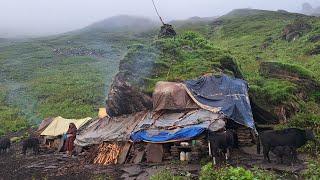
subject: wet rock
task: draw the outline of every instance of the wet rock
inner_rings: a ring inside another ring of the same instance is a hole
[[[313,35],[315,36],[311,36],[309,39],[309,41],[315,43],[315,42],[319,42],[320,40],[320,35]]]
[[[223,20],[219,19],[215,20],[212,22],[212,28],[216,28],[223,25],[224,21],[223,23]]]
[[[311,25],[306,22],[305,22],[302,20],[297,20],[292,23],[293,24],[288,24],[283,30],[282,35],[282,39],[289,41],[293,41],[300,37],[306,32],[307,32],[312,29]]]
[[[143,93],[138,89],[134,87],[128,82],[126,80],[123,74],[119,73],[115,78],[111,87],[111,89],[108,95],[108,98],[106,103],[107,105],[108,114],[111,116],[117,116],[125,114],[131,114],[133,113],[153,108],[152,107],[152,98],[149,96]]]
[[[176,33],[172,25],[168,24],[164,24],[161,28],[158,36],[160,38],[172,37],[176,36]]]
[[[292,92],[292,96],[294,96],[297,100],[287,102],[283,102],[275,104],[266,104],[267,99],[263,99],[255,94],[251,94],[251,98],[253,98],[255,103],[268,112],[270,112],[270,117],[275,116],[279,122],[286,122],[295,114],[301,110],[300,105],[296,102],[300,101],[304,101],[310,97],[312,93],[320,90],[320,85],[318,81],[313,77],[311,73],[309,73],[301,67],[289,64],[282,63],[278,62],[261,62],[259,71],[262,76],[266,78],[273,78],[288,81],[296,85],[296,89]],[[255,116],[266,115],[266,113],[261,111],[261,109],[256,109],[253,105],[253,112]]]
[[[127,166],[120,169],[123,171],[124,171],[130,175],[128,176],[134,176],[138,175],[143,171],[141,167],[142,166],[136,165],[129,165],[131,166]]]
[[[320,53],[320,45],[316,45],[315,47],[307,52],[307,55],[319,55]]]
[[[260,47],[261,50],[265,50],[270,46],[271,46],[274,41],[272,37],[267,37],[264,41]]]
[[[238,78],[243,79],[243,76],[235,60],[231,58],[226,57],[226,58],[221,59],[220,61],[221,67],[220,67],[223,71],[228,70],[232,72],[234,76],[234,77]]]
[[[263,124],[274,124],[279,122],[278,118],[273,114],[262,108],[255,103],[253,102],[255,101],[251,100],[251,104],[253,116],[256,123]]]
[[[268,77],[281,79],[290,81],[296,84],[299,84],[300,87],[309,91],[310,91],[310,89],[316,90],[320,87],[319,82],[316,81],[312,76],[305,73],[300,72],[298,69],[300,67],[295,67],[295,66],[278,62],[261,62],[259,71],[262,76]]]

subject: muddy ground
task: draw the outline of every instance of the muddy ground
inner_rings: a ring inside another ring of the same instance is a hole
[[[149,179],[150,176],[164,169],[168,169],[178,175],[188,175],[193,179],[197,179],[201,167],[200,162],[193,162],[193,164],[177,161],[170,161],[157,164],[151,164],[143,163],[135,165],[134,164],[116,165],[102,166],[86,163],[85,158],[81,156],[73,157],[67,157],[64,153],[42,152],[36,156],[30,152],[25,156],[21,154],[21,146],[17,143],[12,146],[11,152],[0,155],[0,180],[27,179]],[[230,164],[235,165],[242,166],[247,168],[258,167],[276,172],[277,173],[286,173],[293,177],[301,172],[306,167],[306,163],[302,162],[291,165],[280,165],[275,162],[275,156],[271,157],[273,161],[272,163],[264,163],[261,155],[257,155],[254,147],[247,147],[233,152],[232,159]],[[306,160],[306,156],[300,155],[299,158],[304,161]],[[202,159],[202,165],[204,162]]]

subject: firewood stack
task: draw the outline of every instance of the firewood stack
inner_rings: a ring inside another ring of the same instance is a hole
[[[249,128],[245,127],[239,127],[236,131],[238,137],[239,145],[240,146],[250,146],[254,144],[253,141],[253,137],[251,133],[251,130]]]
[[[115,143],[103,143],[98,146],[99,151],[98,154],[94,160],[94,164],[106,165],[111,164],[116,164],[117,162],[118,157],[121,149],[119,145]]]

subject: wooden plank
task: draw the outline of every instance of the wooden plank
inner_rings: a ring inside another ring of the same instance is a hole
[[[126,158],[131,147],[131,143],[129,142],[127,142],[123,147],[121,150],[118,160],[118,164],[122,164],[125,163]]]
[[[163,148],[162,144],[156,144],[148,143],[148,145],[146,147],[146,154],[147,162],[154,163],[158,163],[162,162],[163,156],[164,151]]]
[[[137,151],[135,156],[133,160],[134,165],[135,164],[139,164],[142,160],[145,153],[145,151],[143,150],[141,151]]]
[[[57,152],[59,152],[63,150],[62,147],[63,149],[64,145],[65,142],[63,137],[61,137],[61,139],[57,142],[59,143],[57,147]]]

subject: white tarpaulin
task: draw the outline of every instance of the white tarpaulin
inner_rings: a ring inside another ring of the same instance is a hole
[[[54,119],[50,124],[41,134],[43,136],[57,136],[62,135],[62,134],[67,132],[70,123],[74,123],[78,129],[84,125],[93,118],[89,117],[82,119],[65,119],[59,116],[59,117],[54,118]]]
[[[148,112],[138,112],[138,113],[116,117],[111,117],[113,118],[107,117],[102,119],[98,119],[92,122],[89,126],[84,128],[76,138],[75,144],[81,146],[86,146],[94,144],[99,144],[105,141],[129,141],[131,133],[138,123],[144,119],[147,113]]]

